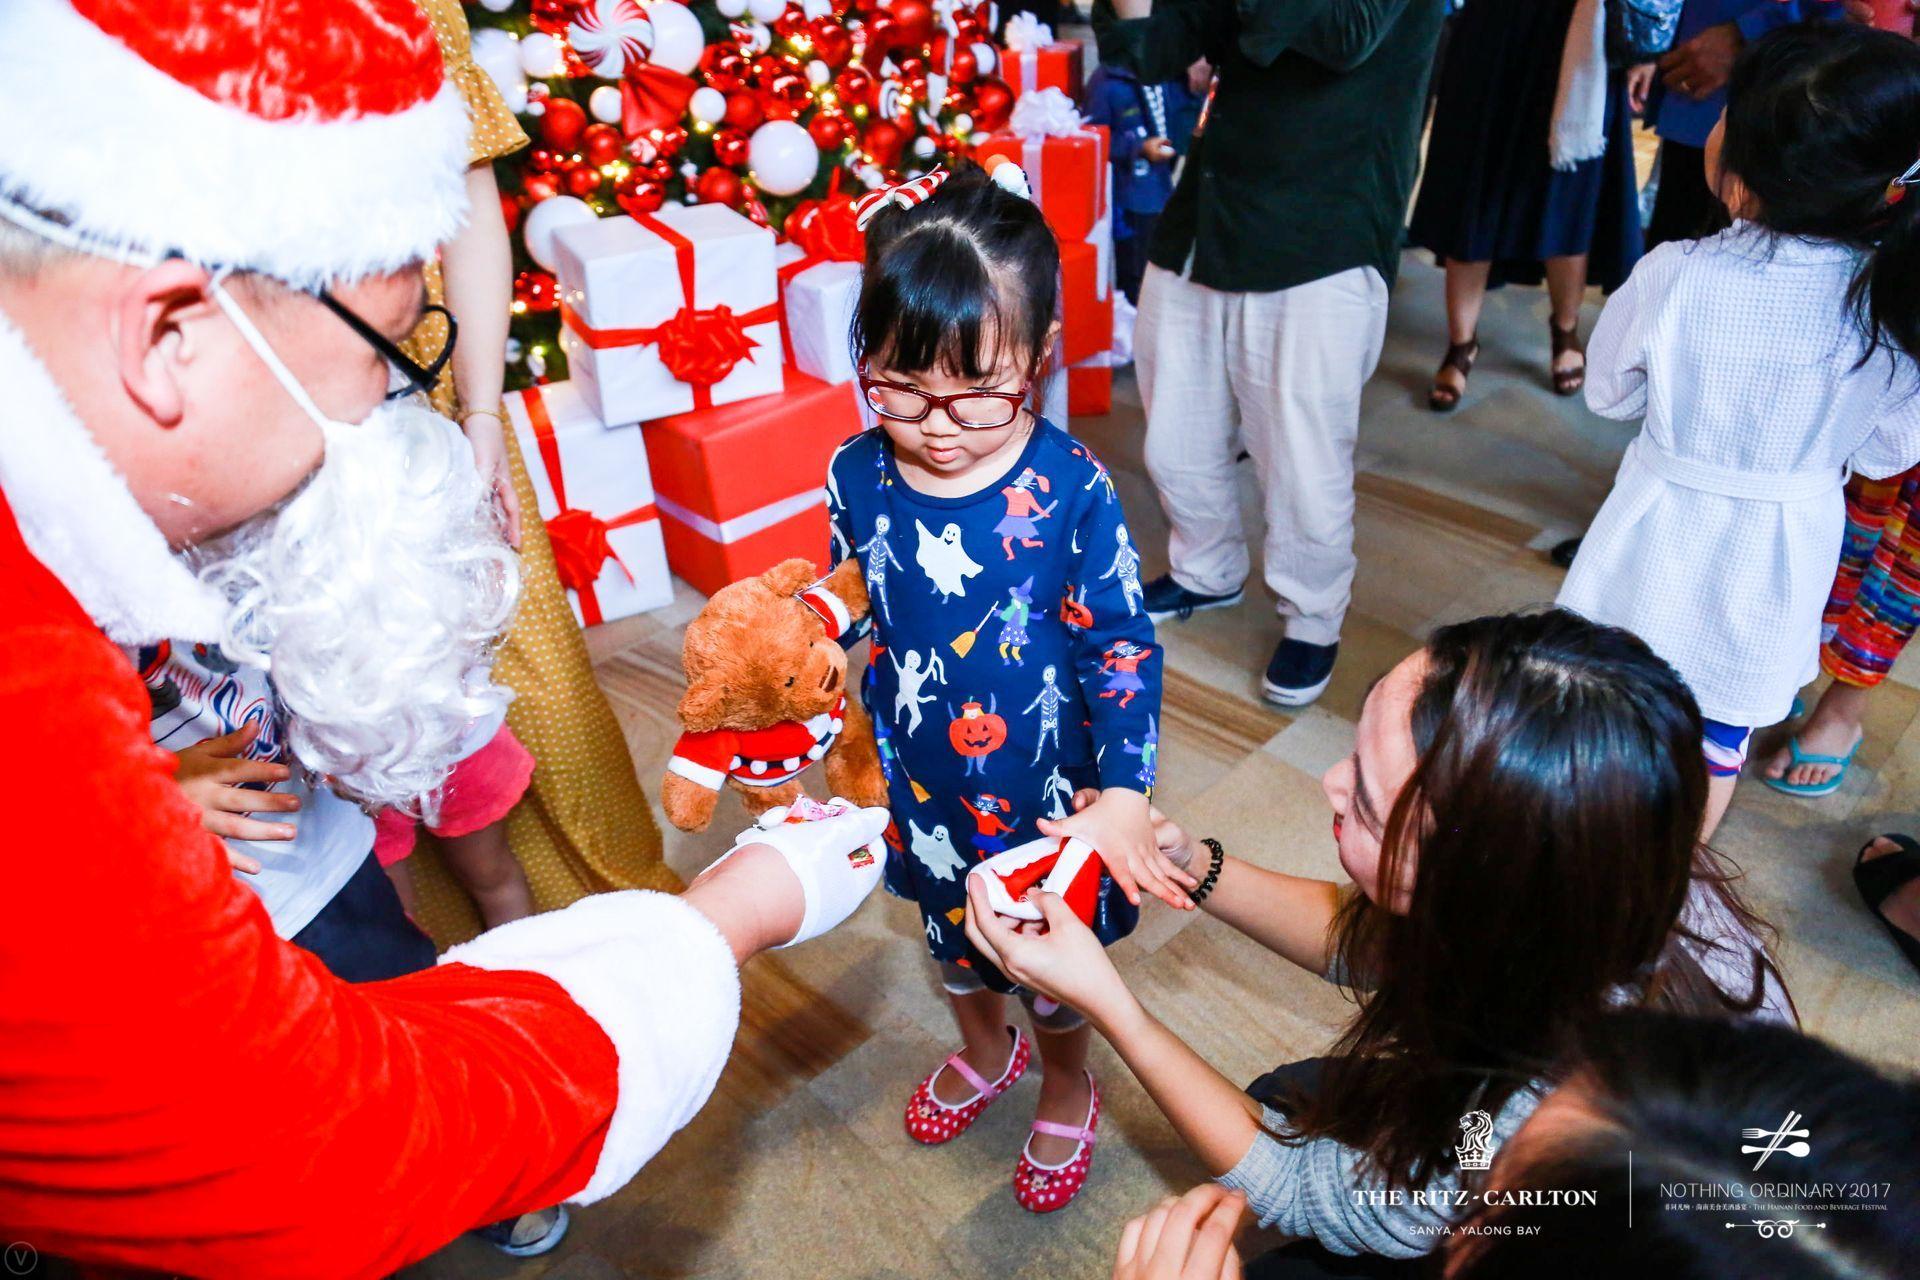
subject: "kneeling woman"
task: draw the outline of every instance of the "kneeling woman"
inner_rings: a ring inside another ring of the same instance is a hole
[[[1707,798],[1699,711],[1680,678],[1633,635],[1556,611],[1478,619],[1442,629],[1374,686],[1361,711],[1354,754],[1323,779],[1347,885],[1287,875],[1226,856],[1158,817],[1161,849],[1203,881],[1204,910],[1298,965],[1354,990],[1358,1011],[1328,1057],[1268,1074],[1243,1094],[1138,1004],[1093,936],[1053,897],[1042,901],[1047,923],[1019,928],[993,915],[976,888],[968,933],[1017,982],[1082,1011],[1110,1041],[1212,1174],[1244,1192],[1261,1221],[1337,1253],[1416,1257],[1442,1244],[1462,1182],[1458,1146],[1489,1156],[1551,1087],[1543,1068],[1607,1010],[1631,1005],[1793,1022],[1792,1005],[1761,937],[1768,934],[1697,839]]]

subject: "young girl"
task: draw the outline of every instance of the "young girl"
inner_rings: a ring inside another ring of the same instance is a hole
[[[989,855],[1042,835],[1079,835],[1101,852],[1115,882],[1103,887],[1093,928],[1109,944],[1134,929],[1140,885],[1182,908],[1190,881],[1162,861],[1153,845],[1147,796],[1162,660],[1131,569],[1111,571],[1130,544],[1119,505],[1088,449],[1026,407],[1057,332],[1059,249],[1037,206],[970,165],[870,197],[866,270],[854,328],[862,393],[880,424],[841,446],[828,477],[836,559],[862,555],[876,620],[866,693],[888,767],[895,835],[886,885],[921,908],[924,936],[950,996],[965,1046],[914,1090],[905,1117],[909,1134],[927,1145],[954,1139],[1026,1070],[1030,1045],[1003,1017],[1008,982],[970,948],[963,928],[966,869]],[[1035,1213],[1061,1209],[1081,1188],[1090,1162],[1100,1102],[1085,1063],[1090,1031],[1076,1011],[1026,996],[1044,1068],[1037,1123],[1014,1174],[1017,1200]],[[1103,789],[1091,807],[1068,819],[1058,797],[1094,785]],[[1127,698],[1102,698],[1123,662]]]
[[[1713,780],[1704,833],[1710,836],[1730,800],[1752,730],[1784,719],[1797,689],[1817,672],[1821,613],[1841,550],[1845,511],[1841,490],[1850,470],[1876,478],[1897,474],[1920,460],[1920,195],[1910,189],[1920,151],[1920,47],[1887,33],[1840,25],[1787,28],[1756,43],[1733,72],[1726,112],[1706,144],[1707,175],[1736,222],[1728,231],[1699,242],[1669,242],[1649,254],[1604,310],[1593,336],[1588,404],[1610,418],[1646,417],[1558,598],[1563,605],[1638,633],[1688,681],[1706,718],[1705,747]]]

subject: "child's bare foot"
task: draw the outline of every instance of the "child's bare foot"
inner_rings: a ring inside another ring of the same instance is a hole
[[[1802,756],[1825,756],[1837,761],[1847,759],[1864,737],[1862,725],[1868,689],[1836,683],[1827,690],[1796,736]],[[1809,787],[1831,782],[1846,766],[1837,763],[1809,761],[1795,763],[1790,748],[1784,745],[1766,763],[1763,772],[1767,778],[1782,780],[1794,786]]]
[[[1084,1072],[1051,1071],[1043,1074],[1036,1118],[1077,1129],[1085,1124],[1091,1100],[1091,1082]],[[1058,1165],[1070,1159],[1075,1153],[1078,1143],[1072,1139],[1035,1132],[1028,1148],[1034,1160],[1041,1165]]]

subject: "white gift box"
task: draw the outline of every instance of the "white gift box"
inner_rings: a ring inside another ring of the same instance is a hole
[[[783,334],[790,351],[791,362],[805,374],[829,384],[849,383],[856,374],[851,331],[864,273],[860,262],[822,261],[788,274],[783,287]],[[777,246],[776,257],[782,275],[806,259],[801,247],[789,243]]]
[[[562,311],[561,342],[570,362],[571,380],[605,423],[631,423],[780,392],[784,387],[773,234],[723,205],[671,206],[640,219],[621,215],[566,227],[555,236],[556,274]],[[710,383],[676,377],[675,368],[687,371],[689,358],[702,377],[721,374]]]
[[[529,388],[506,396],[506,409],[524,458],[570,604],[584,627],[658,608],[672,601],[673,591],[645,446],[637,421],[608,428],[586,400],[578,384],[570,381]]]

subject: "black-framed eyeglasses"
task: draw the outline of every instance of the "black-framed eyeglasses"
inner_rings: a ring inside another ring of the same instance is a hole
[[[909,423],[923,422],[936,407],[943,409],[951,420],[964,429],[990,429],[1007,426],[1015,420],[1029,393],[1030,384],[1024,384],[1015,392],[969,391],[951,395],[938,395],[905,385],[871,378],[864,366],[857,375],[863,398],[874,412],[888,419]]]
[[[405,380],[405,385],[389,391],[385,398],[389,401],[431,391],[452,356],[457,336],[457,320],[446,307],[436,304],[425,306],[422,317],[435,313],[445,320],[445,337],[443,346],[431,360],[424,364],[416,360],[323,287],[313,295],[386,360]]]

